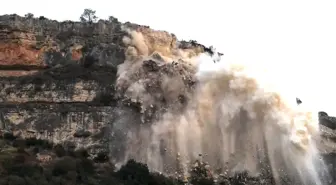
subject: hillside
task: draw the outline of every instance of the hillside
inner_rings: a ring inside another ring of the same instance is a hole
[[[2,15],[0,20],[0,131],[3,137],[2,142],[6,149],[1,150],[4,162],[8,161],[7,155],[21,159],[14,164],[26,165],[28,172],[32,164],[38,165],[35,170],[50,165],[40,161],[37,156],[46,155],[51,165],[52,172],[56,179],[46,175],[50,171],[36,172],[44,175],[42,184],[52,180],[61,183],[104,184],[104,178],[99,176],[99,169],[106,167],[105,175],[115,179],[119,184],[139,184],[132,181],[126,182],[125,174],[136,175],[135,166],[152,182],[142,182],[142,184],[164,184],[165,177],[155,174],[149,174],[147,167],[131,160],[117,172],[113,171],[115,165],[119,168],[130,159],[140,156],[131,156],[138,153],[137,148],[130,154],[125,148],[142,144],[136,139],[128,139],[139,137],[131,131],[147,128],[166,111],[179,112],[186,106],[197,82],[195,78],[196,68],[192,64],[197,56],[202,53],[221,56],[223,54],[214,52],[213,48],[204,46],[194,41],[179,41],[174,34],[131,23],[122,23],[115,19],[93,22],[59,22],[42,17],[37,18],[14,15]],[[323,137],[318,147],[329,165],[331,172],[336,173],[336,131],[326,124],[321,124]],[[62,171],[64,167],[58,167],[61,172],[54,171],[59,161],[77,159],[78,165],[87,165],[96,171],[84,172],[72,166],[69,171]],[[29,184],[23,173],[14,175],[10,170],[15,170],[3,164],[0,168],[0,176],[8,178],[7,185],[13,179]],[[226,177],[225,182],[235,182],[244,177],[240,174],[234,177]],[[141,97],[134,92],[140,85],[131,81],[141,82]],[[62,155],[58,154],[56,148],[61,146],[64,151]],[[174,180],[166,180],[166,184],[181,183]],[[255,179],[251,178],[246,180],[261,184]],[[77,151],[85,151],[85,156],[79,155]],[[68,176],[66,180],[60,180],[61,176]],[[76,174],[78,179],[73,179],[72,173]],[[196,172],[202,175],[207,172]],[[143,177],[132,177],[139,180]],[[105,184],[112,180],[106,180]]]

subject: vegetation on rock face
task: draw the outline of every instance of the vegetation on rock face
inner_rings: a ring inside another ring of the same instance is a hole
[[[133,160],[131,160],[118,171],[115,171],[114,165],[106,161],[102,163],[89,159],[89,156],[85,150],[71,151],[67,151],[60,145],[54,145],[52,150],[47,142],[36,139],[24,140],[15,139],[11,140],[2,138],[0,141],[1,146],[0,157],[0,185],[42,185],[46,184],[53,185],[73,185],[77,184],[98,185],[122,184],[129,185],[143,184],[154,185],[164,184],[171,185],[178,184],[177,180],[167,178],[161,175],[150,173],[146,165],[138,163]]]
[[[85,150],[79,150],[75,151],[67,150],[60,144],[54,145],[46,141],[35,139],[24,140],[13,137],[2,137],[0,141],[1,148],[0,153],[0,185],[112,185],[181,185],[186,183],[180,179],[171,177],[167,177],[161,174],[150,172],[146,165],[130,159],[124,166],[122,166],[119,170],[115,170],[115,166],[109,162],[107,155],[97,157],[92,160]],[[235,177],[221,179],[216,182],[205,164],[197,161],[194,166],[190,171],[190,176],[188,179],[188,184],[197,185],[212,185],[214,184],[229,185],[241,184],[243,182],[247,182],[253,184],[262,184],[260,180],[250,179],[240,174]]]

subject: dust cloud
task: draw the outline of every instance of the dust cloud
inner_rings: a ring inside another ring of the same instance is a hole
[[[117,91],[126,98],[134,102],[140,103],[142,112],[154,107],[167,107],[155,119],[149,120],[150,124],[142,124],[132,131],[128,131],[128,143],[124,163],[128,158],[133,158],[147,164],[151,170],[159,171],[166,174],[181,172],[187,177],[189,168],[193,161],[201,158],[216,172],[229,175],[241,171],[247,171],[252,175],[260,175],[267,169],[271,171],[276,182],[280,184],[283,177],[289,176],[298,183],[320,185],[322,181],[318,172],[324,169],[323,163],[320,159],[313,139],[318,136],[318,129],[317,115],[305,109],[304,104],[299,106],[295,104],[295,98],[284,92],[279,91],[270,83],[265,83],[267,78],[259,73],[241,65],[231,65],[223,63],[213,63],[213,59],[198,48],[184,50],[179,48],[179,43],[175,40],[162,36],[127,30],[130,35],[123,40],[128,47],[126,52],[127,60],[118,67]],[[172,74],[164,70],[152,72],[144,70],[144,63],[149,60],[153,61],[158,68],[165,66],[175,66],[174,62],[178,62],[180,73]],[[177,101],[182,94],[187,101]],[[195,82],[195,86],[188,86],[189,81]],[[143,122],[146,123],[146,118],[142,118]],[[154,90],[150,90],[151,84]]]

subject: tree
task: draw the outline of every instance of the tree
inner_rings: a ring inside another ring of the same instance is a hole
[[[83,22],[90,22],[88,23],[96,22],[98,18],[95,14],[96,14],[96,11],[91,9],[84,9],[84,11],[80,18],[80,21]]]
[[[108,20],[113,23],[114,22],[118,22],[118,19],[112,16],[109,16]]]
[[[28,18],[33,18],[34,16],[34,14],[30,13],[25,14],[25,17]]]

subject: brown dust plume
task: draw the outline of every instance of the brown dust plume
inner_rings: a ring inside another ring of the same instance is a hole
[[[283,176],[292,176],[297,183],[310,184],[323,184],[317,172],[323,165],[319,158],[313,138],[318,136],[318,126],[314,115],[300,107],[291,104],[278,92],[268,87],[242,67],[222,67],[218,65],[215,70],[203,70],[205,62],[214,65],[211,59],[208,61],[199,61],[203,51],[196,47],[192,49],[181,49],[177,40],[160,32],[154,35],[150,33],[127,30],[130,36],[124,38],[124,42],[129,46],[126,52],[127,60],[118,67],[117,91],[123,96],[134,102],[140,103],[142,112],[152,108],[165,107],[149,124],[143,124],[134,129],[127,131],[128,141],[124,162],[131,158],[146,163],[150,169],[169,174],[180,171],[188,175],[187,170],[193,161],[200,158],[208,163],[211,168],[225,174],[231,174],[241,171],[247,171],[252,175],[260,175],[266,167],[270,169],[275,180],[279,184]],[[147,61],[151,61],[151,70],[146,69]],[[143,118],[142,122],[146,123],[146,118]],[[183,97],[184,101],[179,100]]]

